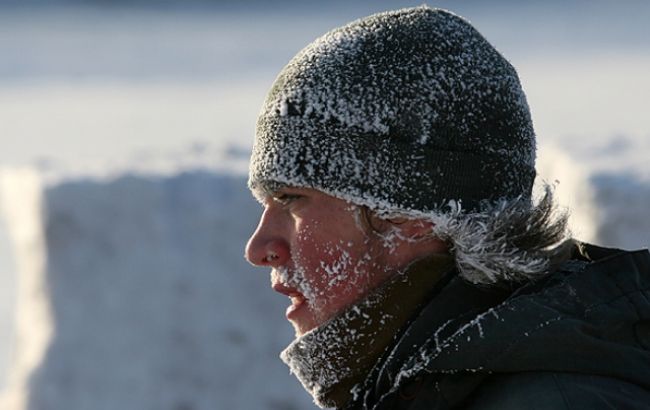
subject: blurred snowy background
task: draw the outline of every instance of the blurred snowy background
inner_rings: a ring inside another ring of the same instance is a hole
[[[374,12],[417,5],[422,1],[198,1],[128,1],[0,0],[0,375],[3,410],[198,409],[231,408],[309,409],[310,400],[276,357],[280,349],[292,339],[292,330],[282,317],[286,301],[269,290],[266,272],[253,270],[242,261],[243,247],[260,211],[245,190],[245,174],[257,111],[278,70],[303,46],[329,29]],[[538,137],[540,176],[558,182],[562,202],[574,209],[573,226],[577,237],[607,245],[636,248],[650,245],[650,115],[650,2],[593,0],[532,2],[467,0],[427,2],[463,14],[517,67],[529,100]]]

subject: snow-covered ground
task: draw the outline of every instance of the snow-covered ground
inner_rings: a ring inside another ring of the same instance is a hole
[[[37,262],[36,248],[62,257],[40,272],[47,276],[66,271],[71,276],[51,282],[53,322],[43,326],[34,341],[51,340],[50,350],[41,353],[45,366],[33,385],[47,391],[72,391],[83,382],[87,391],[70,394],[66,409],[84,408],[86,398],[121,390],[123,383],[153,374],[169,374],[171,379],[153,378],[134,387],[132,405],[140,405],[155,382],[164,385],[177,376],[185,382],[176,397],[161,395],[158,399],[188,407],[185,397],[215,388],[193,407],[202,409],[218,397],[228,397],[228,408],[303,408],[309,401],[278,361],[277,353],[293,334],[282,318],[282,298],[269,291],[265,273],[252,270],[242,261],[243,245],[258,213],[243,184],[256,114],[266,91],[277,72],[298,49],[328,29],[369,13],[399,6],[419,5],[421,1],[333,3],[315,5],[286,1],[272,7],[254,0],[227,6],[196,2],[190,11],[175,7],[84,7],[50,1],[46,7],[0,8],[0,166],[15,184],[17,167],[36,168],[45,186],[45,248],[10,246],[6,226],[21,230],[30,218],[13,216],[16,210],[36,204],[35,194],[15,187],[0,191],[0,203],[11,204],[0,227],[0,333],[0,376],[18,347],[11,340],[18,269],[36,274],[39,266],[24,267],[25,261]],[[533,112],[539,145],[539,171],[549,181],[558,180],[561,200],[574,209],[573,225],[578,237],[614,246],[641,247],[650,245],[650,222],[646,211],[650,198],[650,123],[647,115],[650,90],[650,2],[630,1],[613,6],[606,0],[565,2],[555,1],[540,3],[430,1],[467,17],[517,66]],[[106,363],[122,363],[125,346],[132,357],[165,357],[159,370],[145,366],[120,374],[122,380],[107,381],[86,373],[93,357],[102,357]],[[193,273],[206,288],[197,290],[191,305],[183,302],[180,294],[193,286],[178,266],[195,259]],[[250,358],[257,363],[245,374],[264,386],[258,396],[240,389],[237,370]],[[117,337],[110,346],[89,343],[105,324]],[[148,335],[163,332],[157,340],[125,332],[139,321],[144,314]],[[132,273],[136,266],[151,276],[160,270],[160,280],[149,289]],[[59,284],[77,292],[79,298],[61,306],[55,290]],[[191,348],[191,342],[215,344],[214,351]],[[81,323],[90,326],[82,336],[71,330]],[[53,386],[44,381],[55,373],[62,384]],[[248,301],[240,311],[231,309],[242,299]],[[187,366],[187,361],[202,361],[197,370]],[[67,363],[72,348],[79,361]],[[205,359],[193,356],[197,351],[211,355]],[[38,345],[29,357],[39,359]],[[136,306],[121,301],[142,300]],[[58,330],[48,336],[49,324]],[[87,309],[84,300],[97,302]]]
[[[260,208],[244,187],[245,177],[196,171],[168,177],[126,176],[107,181],[87,180],[67,181],[43,190],[36,174],[24,171],[2,175],[2,191],[14,194],[5,203],[17,249],[21,278],[19,294],[16,359],[20,362],[12,370],[8,391],[0,400],[0,409],[84,410],[199,409],[288,409],[309,408],[311,403],[276,356],[290,341],[290,329],[282,316],[287,302],[269,290],[268,272],[253,269],[242,257],[242,243],[252,230]]]

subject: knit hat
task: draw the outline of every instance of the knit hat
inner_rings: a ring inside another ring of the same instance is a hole
[[[464,211],[479,211],[482,205],[504,199],[530,198],[534,178],[535,140],[529,109],[515,69],[465,20],[447,11],[423,6],[372,15],[331,31],[310,44],[291,60],[278,76],[269,93],[259,115],[250,167],[249,186],[254,191],[269,182],[312,188],[380,212],[419,215],[439,212],[448,204],[461,205]]]

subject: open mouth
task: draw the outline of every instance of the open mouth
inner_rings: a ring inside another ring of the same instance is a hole
[[[291,318],[292,314],[305,304],[307,300],[303,295],[294,288],[289,287],[280,283],[276,283],[271,286],[275,291],[289,297],[291,304],[287,309],[286,314],[287,318]]]
[[[303,305],[305,304],[306,300],[302,295],[292,295],[294,296],[290,296],[291,303],[292,303],[287,309],[286,314],[289,318],[291,314],[296,311]]]

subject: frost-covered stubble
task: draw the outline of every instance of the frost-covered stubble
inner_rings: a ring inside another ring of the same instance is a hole
[[[360,208],[345,201],[313,191],[288,205],[276,218],[286,218],[288,229],[282,228],[289,248],[289,258],[283,263],[272,266],[271,280],[273,285],[281,284],[282,292],[292,299],[292,306],[288,311],[287,316],[294,326],[297,334],[301,335],[327,321],[384,281],[396,268],[383,259],[386,254],[385,241],[362,224],[359,217]]]

